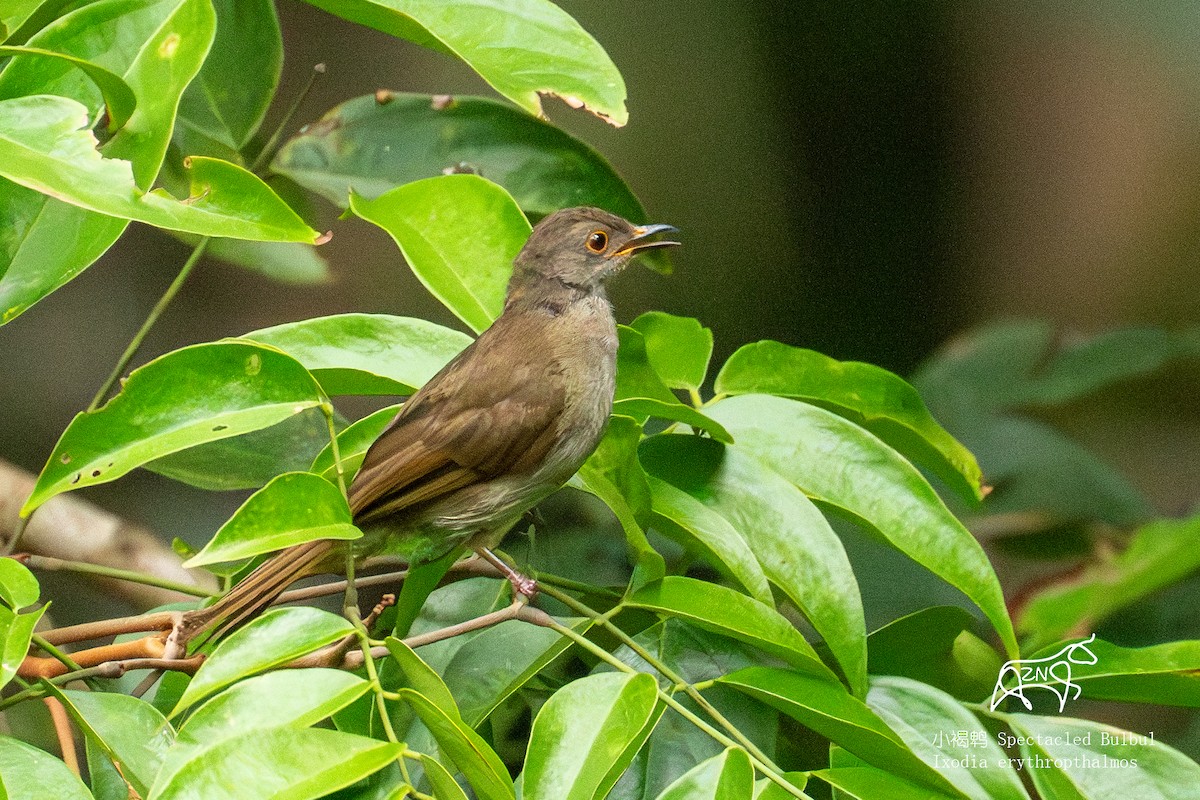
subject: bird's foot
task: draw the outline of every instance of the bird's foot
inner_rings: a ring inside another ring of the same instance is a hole
[[[538,593],[538,585],[536,580],[525,575],[514,569],[487,548],[479,548],[476,552],[485,560],[499,570],[509,581],[512,586],[515,601],[521,596],[528,602],[534,600]]]

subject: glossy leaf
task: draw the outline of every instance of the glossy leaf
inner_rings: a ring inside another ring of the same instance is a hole
[[[829,679],[835,679],[808,642],[787,620],[772,607],[726,587],[682,576],[668,576],[657,582],[644,586],[626,600],[627,605],[654,611],[661,614],[681,617],[702,628],[735,638],[787,662],[801,670]]]
[[[872,677],[867,703],[900,737],[913,752],[935,767],[959,790],[973,800],[1030,800],[1015,770],[1001,764],[1008,759],[990,732],[953,697],[922,682],[896,677]]]
[[[614,413],[627,415],[644,422],[650,416],[682,422],[707,433],[719,441],[731,443],[733,439],[722,426],[698,410],[679,401],[651,365],[645,339],[639,331],[627,326],[618,326],[619,349],[618,350]]]
[[[624,532],[634,570],[632,584],[634,588],[647,582],[660,579],[665,575],[666,569],[664,558],[651,545],[634,512],[619,489],[607,476],[591,465],[585,464],[578,475],[584,489],[602,500],[614,513]]]
[[[46,610],[47,605],[31,612],[18,614],[0,605],[0,687],[7,685],[17,673],[28,651],[36,624]]]
[[[794,672],[765,667],[750,667],[719,679],[720,683],[734,687],[779,710],[836,743],[870,764],[927,787],[955,796],[957,792],[946,779],[912,752],[901,738],[893,731],[862,701],[850,695],[840,683],[820,679]]]
[[[217,19],[216,37],[202,68],[183,94],[179,107],[179,119],[173,139],[183,155],[209,155],[227,157],[227,151],[237,152],[243,149],[257,130],[275,93],[282,69],[283,52],[280,28],[273,3],[268,0],[214,0]]]
[[[442,755],[450,760],[465,777],[481,800],[511,800],[515,796],[511,779],[503,763],[483,738],[458,718],[457,714],[448,714],[427,698],[410,689],[400,689],[401,695],[411,706],[435,738]]]
[[[629,743],[639,735],[654,711],[656,702],[656,683],[649,674],[603,673],[576,680],[554,693],[538,713],[531,732],[523,777],[522,796],[526,800],[590,800]]]
[[[460,58],[500,93],[530,113],[541,117],[540,95],[557,95],[573,107],[583,107],[616,126],[624,125],[629,117],[625,105],[626,93],[622,77],[604,50],[571,16],[547,0],[511,0],[502,4],[427,0],[307,0],[312,4],[349,20]]]
[[[358,216],[385,229],[397,243],[414,273],[437,299],[477,333],[486,329],[502,310],[506,286],[512,270],[512,263],[532,229],[511,196],[501,187],[475,175],[448,175],[414,182],[392,190],[371,201],[351,192],[350,209]]]
[[[690,549],[699,550],[709,564],[731,577],[745,588],[752,597],[760,602],[773,605],[774,601],[767,578],[754,553],[741,535],[726,519],[695,498],[665,481],[651,476],[647,478],[652,500],[653,515],[651,524],[656,530]]]
[[[643,420],[649,417],[653,417],[673,422],[680,422],[710,435],[713,439],[731,445],[734,440],[730,433],[719,423],[703,413],[678,401],[666,402],[661,400],[644,398],[626,398],[614,402],[613,413],[624,415]]]
[[[1187,519],[1155,521],[1136,531],[1123,552],[1088,563],[1076,573],[1052,584],[1034,595],[1023,608],[1018,619],[1018,630],[1032,636],[1037,644],[1047,644],[1075,629],[1089,629],[1119,609],[1159,589],[1176,582],[1200,566],[1200,548],[1195,547],[1200,531],[1200,514]]]
[[[63,60],[84,72],[96,85],[104,97],[109,119],[108,131],[114,131],[125,125],[136,108],[137,100],[133,92],[121,76],[85,59],[62,53],[35,47],[22,47],[0,46],[0,56],[35,56]]]
[[[137,107],[128,124],[102,147],[105,157],[129,162],[139,191],[150,189],[161,164],[174,123],[178,98],[203,61],[212,40],[214,16],[208,0],[170,0],[156,3],[92,3],[68,13],[30,38],[29,45],[86,59],[122,77],[137,98]],[[0,324],[11,320],[93,263],[123,233],[128,220],[92,213],[0,177],[0,207],[8,224],[0,227]],[[0,71],[0,99],[50,94],[79,101],[86,106],[88,118],[98,116],[103,98],[90,80],[64,62],[49,62],[40,58],[15,57]]]
[[[1087,645],[1096,657],[1096,664],[1071,663],[1071,681],[1081,687],[1081,696],[1093,700],[1103,699],[1200,708],[1200,641],[1180,641],[1139,648],[1126,648],[1098,639]],[[1059,642],[1031,654],[1034,659],[1053,655],[1063,646]]]
[[[169,353],[134,371],[125,382],[121,393],[96,411],[78,414],[59,440],[21,513],[26,515],[54,495],[69,490],[111,481],[154,459],[205,442],[214,441],[272,425],[321,402],[320,389],[306,370],[297,362],[277,350],[250,342],[230,341],[196,345]]]
[[[27,21],[37,13],[38,7],[46,4],[44,0],[8,0],[0,13],[0,42],[7,36],[11,36]]]
[[[401,405],[394,405],[383,408],[352,424],[338,434],[339,453],[345,481],[349,484],[359,469],[368,449],[399,412]],[[317,454],[309,470],[330,481],[337,481],[336,468],[332,452],[332,446],[328,444]]]
[[[343,618],[314,608],[296,607],[269,610],[220,641],[189,683],[172,716],[176,716],[184,709],[242,679],[289,662],[353,633],[353,626]]]
[[[1173,748],[1156,740],[1110,726],[1082,719],[1021,714],[1008,714],[1000,716],[1021,740],[1021,756],[1028,760],[1024,767],[1032,776],[1034,785],[1044,797],[1081,797],[1087,800],[1116,797],[1144,800],[1177,800],[1192,793],[1200,782],[1200,765]],[[1040,765],[1033,760],[1040,756]]]
[[[1003,661],[991,645],[978,638],[971,630],[978,619],[965,609],[957,606],[931,606],[895,620],[868,635],[868,670],[871,675],[899,676],[914,679],[938,688],[958,698],[973,701],[990,694]]]
[[[434,796],[440,800],[468,800],[466,794],[446,768],[434,759],[422,753],[421,762],[425,771],[425,776],[434,792]]]
[[[857,362],[840,362],[814,351],[795,348],[771,340],[743,346],[726,361],[715,381],[715,392],[731,394],[768,394],[800,399],[826,406],[866,428],[906,456],[932,471],[965,498],[982,498],[980,469],[974,455],[937,423],[914,388],[894,374],[873,365]]]
[[[630,326],[643,335],[649,360],[652,366],[668,387],[675,389],[699,390],[705,379],[713,347],[713,335],[711,329],[704,327],[694,318],[678,317],[664,312],[652,311],[643,314],[632,322]]]
[[[866,691],[865,623],[857,583],[842,545],[819,510],[790,482],[748,453],[740,444],[726,447],[714,441],[686,435],[665,435],[648,438],[640,447],[640,458],[648,473],[670,483],[698,499],[726,519],[749,544],[767,576],[802,611],[825,640],[857,694]]]
[[[416,654],[414,650],[402,641],[394,637],[388,637],[385,641],[388,650],[404,676],[404,685],[421,695],[451,719],[461,722],[461,715],[453,696],[440,676]]]
[[[309,408],[274,425],[229,438],[203,443],[152,461],[142,466],[147,470],[206,490],[217,491],[260,488],[285,472],[308,471],[313,459],[330,441],[327,420],[319,408]],[[334,483],[337,477],[331,474],[327,479]]]
[[[236,561],[319,539],[352,540],[362,536],[362,532],[354,526],[347,501],[338,488],[319,476],[303,472],[292,472],[279,476],[251,496],[218,531],[199,553],[184,563],[187,568]]]
[[[971,533],[955,518],[921,474],[883,442],[855,424],[817,406],[764,395],[747,395],[722,401],[709,409],[709,414],[729,428],[738,441],[738,446],[749,450],[813,498],[845,510],[873,527],[892,545],[964,593],[984,612],[1000,635],[1011,658],[1017,656],[1017,644],[1000,585],[985,552]]]
[[[285,351],[311,371],[327,395],[360,394],[386,394],[411,395],[473,341],[466,334],[420,319],[374,314],[350,313],[288,323],[245,334],[242,338],[264,343]]]
[[[12,558],[0,557],[0,600],[14,610],[19,610],[36,602],[40,593],[38,581],[25,565]]]
[[[543,216],[563,208],[584,205],[598,206],[634,222],[645,222],[643,208],[621,178],[596,150],[546,121],[528,115],[510,105],[486,98],[458,96],[451,98],[402,93],[379,93],[352,99],[332,109],[321,120],[306,127],[281,148],[271,168],[344,208],[350,191],[371,199],[397,186],[439,175],[462,164],[506,189],[525,212]]]
[[[928,786],[914,783],[889,772],[869,766],[858,766],[816,770],[811,775],[835,788],[834,796],[842,800],[944,800],[959,796],[932,791]]]
[[[0,175],[19,184],[95,212],[169,229],[204,235],[271,241],[315,242],[317,235],[260,179],[232,163],[196,156],[189,161],[191,188],[189,197],[182,201],[158,192],[143,193],[135,183],[132,165],[127,161],[104,157],[96,150],[97,142],[88,127],[88,109],[72,100],[45,94],[0,101]]]
[[[56,800],[92,800],[92,795],[76,775],[59,759],[38,748],[14,738],[0,735],[0,794],[7,800],[44,800],[52,796]]]
[[[796,795],[768,779],[764,778],[757,781],[754,800],[788,800]],[[802,789],[806,787],[810,773],[800,772],[786,772],[782,775],[792,786],[798,789]],[[808,797],[807,793],[802,795],[804,799]]]
[[[181,726],[175,743],[167,753],[157,783],[166,785],[177,771],[205,751],[255,730],[283,727],[301,728],[310,726],[331,715],[367,692],[371,687],[365,680],[345,671],[321,668],[275,671],[245,679],[204,702]]]
[[[321,797],[365,778],[401,756],[405,746],[330,730],[279,727],[242,733],[205,750],[154,787],[147,800],[189,800],[200,797],[228,797],[231,787],[253,787],[254,797],[305,800]]]
[[[102,748],[119,767],[122,774],[141,795],[145,796],[163,762],[164,756],[175,738],[175,732],[160,712],[147,702],[127,695],[117,693],[67,690],[56,694],[64,703],[84,733],[100,744]]]
[[[297,285],[320,285],[330,283],[333,279],[329,264],[316,247],[296,242],[260,242],[242,239],[212,239],[206,250],[206,256],[259,273],[281,283]]]
[[[752,800],[754,785],[754,772],[749,759],[744,750],[731,747],[720,754],[701,763],[673,783],[658,796],[657,800]]]

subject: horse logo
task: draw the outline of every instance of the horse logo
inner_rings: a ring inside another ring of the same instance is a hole
[[[1095,665],[1098,660],[1094,652],[1087,646],[1095,640],[1094,632],[1089,638],[1065,646],[1053,655],[1037,659],[1018,659],[1008,661],[1001,667],[992,696],[990,707],[993,712],[1003,700],[1009,697],[1017,697],[1027,710],[1032,710],[1032,704],[1025,695],[1026,689],[1039,688],[1050,690],[1059,700],[1059,711],[1062,712],[1072,689],[1075,695],[1070,699],[1079,699],[1082,687],[1072,681],[1072,664]],[[1011,688],[1004,688],[1005,678],[1016,678],[1016,684]]]

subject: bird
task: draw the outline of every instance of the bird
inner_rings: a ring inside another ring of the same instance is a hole
[[[557,211],[540,220],[514,260],[502,312],[494,323],[405,402],[397,415],[372,444],[347,491],[353,520],[365,535],[350,545],[356,558],[380,552],[405,556],[411,565],[432,561],[460,548],[469,548],[499,568],[511,581],[515,592],[528,598],[536,594],[536,584],[490,552],[526,512],[569,480],[597,447],[606,430],[613,405],[618,337],[613,311],[604,284],[639,253],[680,244],[657,236],[678,231],[666,224],[637,225],[597,207],[576,207]],[[345,560],[345,542],[318,540],[293,546],[269,558],[212,605],[183,615],[183,641],[212,630],[216,638],[257,615],[297,579],[337,569]]]

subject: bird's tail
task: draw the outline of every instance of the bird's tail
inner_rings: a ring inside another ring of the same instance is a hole
[[[330,540],[318,540],[289,548],[268,559],[211,606],[184,613],[182,636],[183,642],[191,642],[197,637],[212,631],[213,637],[220,637],[254,617],[273,602],[295,581],[318,573],[321,564],[331,552],[334,543]]]

